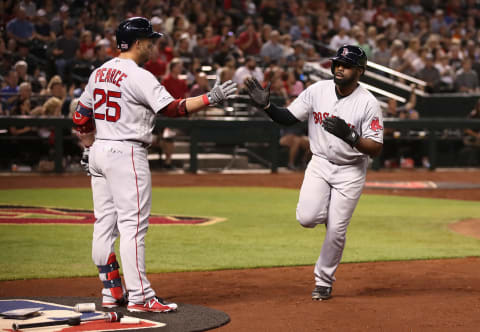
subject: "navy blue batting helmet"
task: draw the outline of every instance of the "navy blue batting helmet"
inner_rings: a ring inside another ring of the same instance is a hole
[[[116,36],[117,48],[123,51],[127,51],[135,41],[141,39],[156,38],[160,38],[162,34],[154,31],[151,22],[147,19],[143,17],[132,17],[120,23],[116,31]]]
[[[352,66],[366,68],[367,61],[367,57],[365,51],[361,48],[357,46],[353,45],[345,45],[340,47],[335,55],[332,59],[331,70],[334,75],[334,69],[335,63],[339,62],[348,64]]]

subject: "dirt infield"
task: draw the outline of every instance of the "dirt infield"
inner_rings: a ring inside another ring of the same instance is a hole
[[[325,302],[313,302],[310,298],[310,292],[313,286],[312,274],[313,266],[229,271],[207,272],[169,273],[148,276],[159,295],[174,301],[206,306],[223,311],[230,315],[232,322],[217,330],[225,331],[477,331],[480,324],[480,258],[465,258],[444,260],[341,264],[338,271],[332,299]],[[153,186],[262,186],[299,188],[303,178],[302,173],[282,173],[270,175],[179,175],[153,174]],[[17,296],[98,296],[99,283],[97,278],[76,278],[72,279],[48,279],[0,282],[0,297]],[[437,172],[421,171],[368,172],[367,181],[428,181],[480,183],[480,171],[460,171]],[[82,174],[63,176],[0,176],[0,189],[13,188],[57,187],[89,187],[89,179]],[[480,189],[453,189],[403,190],[365,189],[364,194],[372,193],[473,200],[480,201]],[[471,235],[477,231],[478,220],[467,223],[467,235]]]

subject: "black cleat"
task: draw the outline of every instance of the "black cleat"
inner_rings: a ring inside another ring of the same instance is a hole
[[[317,301],[327,300],[331,298],[332,287],[320,286],[317,285],[313,291],[312,292],[312,300],[319,300]]]

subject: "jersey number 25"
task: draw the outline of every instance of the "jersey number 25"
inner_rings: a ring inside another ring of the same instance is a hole
[[[121,108],[119,104],[115,100],[115,98],[121,98],[121,92],[108,90],[108,92],[102,89],[96,88],[93,93],[93,97],[95,101],[94,107],[95,119],[105,120],[112,122],[116,122],[120,118],[121,112]],[[100,109],[106,102],[105,113]],[[101,96],[97,102],[97,96]],[[111,114],[111,110],[113,110],[113,115]]]

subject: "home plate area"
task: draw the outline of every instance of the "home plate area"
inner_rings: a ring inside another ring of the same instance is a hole
[[[178,307],[177,312],[161,313],[130,313],[123,307],[107,309],[101,307],[100,299],[83,297],[41,297],[43,298],[0,299],[0,331],[7,331],[12,332],[16,323],[19,331],[36,332],[61,332],[96,331],[125,331],[132,332],[137,331],[150,332],[206,331],[226,324],[231,320],[226,313],[220,311],[201,306],[177,303]],[[74,310],[75,305],[94,303],[96,310],[91,312],[78,312]],[[124,314],[120,322],[109,322],[103,318],[107,312]],[[37,327],[36,323],[47,323],[53,325]]]

